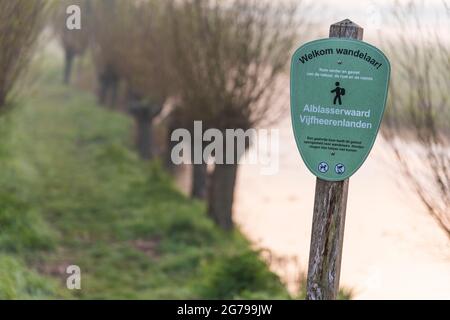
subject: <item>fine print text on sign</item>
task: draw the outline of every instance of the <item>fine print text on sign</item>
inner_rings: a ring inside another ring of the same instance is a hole
[[[345,180],[358,170],[367,157],[375,141],[385,109],[390,73],[390,63],[382,52],[373,46],[361,41],[347,39],[331,38],[309,42],[298,49],[292,58],[291,71],[291,109],[292,123],[296,142],[304,162],[312,173],[323,180],[334,181]]]

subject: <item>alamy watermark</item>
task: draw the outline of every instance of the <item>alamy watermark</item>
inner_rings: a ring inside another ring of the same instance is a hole
[[[171,142],[179,142],[171,149],[171,160],[175,165],[188,164],[242,164],[259,165],[261,175],[273,175],[278,173],[279,169],[279,129],[249,129],[244,131],[243,129],[230,129],[222,130],[211,128],[204,131],[202,121],[194,121],[193,132],[183,128],[176,129],[171,133]]]
[[[66,21],[66,26],[68,30],[81,30],[82,25],[81,16],[81,10],[80,6],[76,5],[71,5],[66,8],[66,14],[68,15]]]
[[[69,290],[81,290],[81,270],[79,266],[75,265],[69,265],[66,269],[66,273],[70,275],[66,278],[66,285]]]

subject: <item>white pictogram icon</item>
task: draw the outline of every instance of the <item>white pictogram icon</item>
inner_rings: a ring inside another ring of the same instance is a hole
[[[329,169],[329,165],[325,162],[321,162],[320,164],[319,162],[318,169],[321,173],[326,173]]]
[[[342,174],[345,172],[345,166],[342,164],[337,164],[335,168],[335,171],[336,173],[341,175]]]

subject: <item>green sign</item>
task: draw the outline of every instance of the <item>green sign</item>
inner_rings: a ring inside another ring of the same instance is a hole
[[[291,71],[291,111],[292,123],[297,146],[306,165],[313,174],[322,179],[330,181],[345,180],[358,170],[367,157],[375,141],[385,109],[390,73],[390,63],[382,52],[373,46],[361,41],[347,39],[331,38],[309,42],[298,49],[292,58]]]

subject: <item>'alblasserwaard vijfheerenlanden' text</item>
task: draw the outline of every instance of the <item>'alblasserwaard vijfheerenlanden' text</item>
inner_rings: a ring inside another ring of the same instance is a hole
[[[314,115],[300,115],[300,119],[301,123],[308,125],[317,125],[339,127],[355,128],[366,129],[372,129],[372,123],[361,120],[357,121],[353,120],[349,120],[345,118],[337,120],[338,119],[331,119],[321,118]],[[371,111],[370,109],[364,111],[353,109],[345,109],[339,108],[318,106],[306,104],[303,109],[303,113],[313,113],[329,115],[341,115],[345,117],[351,117],[353,118],[358,117],[363,118],[370,119]]]

